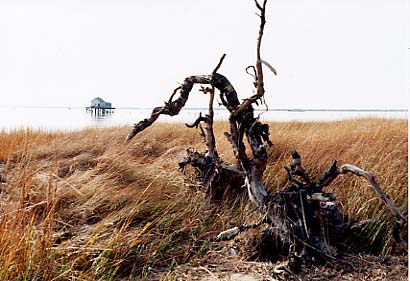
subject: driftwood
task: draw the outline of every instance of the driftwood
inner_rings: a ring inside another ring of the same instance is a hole
[[[187,156],[179,162],[179,167],[183,172],[189,165],[195,169],[199,187],[201,188],[215,200],[219,200],[227,193],[245,186],[249,197],[263,216],[260,222],[250,225],[241,225],[222,232],[216,238],[220,240],[231,239],[240,233],[263,224],[269,224],[273,230],[272,237],[288,248],[289,266],[294,272],[299,269],[301,262],[307,262],[318,259],[333,259],[337,254],[337,241],[365,227],[371,221],[355,222],[346,222],[340,209],[332,202],[336,200],[336,195],[323,192],[324,188],[332,183],[339,175],[349,173],[363,177],[386,205],[395,219],[392,226],[393,236],[400,245],[407,249],[407,245],[400,235],[400,231],[407,220],[382,190],[372,174],[348,163],[338,167],[335,160],[331,167],[316,180],[312,179],[303,167],[301,157],[295,149],[291,151],[292,160],[289,167],[285,167],[288,177],[289,185],[279,193],[268,195],[262,179],[267,163],[268,155],[266,147],[272,145],[269,136],[269,126],[260,122],[259,118],[254,116],[253,104],[264,103],[264,79],[262,65],[265,65],[276,74],[276,70],[268,63],[261,58],[261,45],[265,23],[266,0],[261,4],[254,1],[259,12],[260,22],[255,65],[246,69],[254,69],[254,83],[257,93],[241,102],[239,101],[237,93],[232,85],[226,77],[217,72],[226,55],[223,55],[217,66],[210,75],[191,76],[186,78],[180,87],[176,88],[169,99],[164,105],[153,110],[151,116],[134,125],[126,140],[130,140],[137,134],[153,124],[161,114],[173,116],[178,114],[185,104],[194,85],[200,83],[202,92],[209,95],[208,114],[199,116],[192,124],[186,126],[193,128],[200,128],[206,147],[205,153],[201,153],[192,148],[187,148]],[[225,163],[218,155],[213,128],[213,104],[216,88],[219,92],[219,97],[223,105],[230,113],[229,121],[230,130],[224,134],[232,147],[237,163],[233,164]],[[245,137],[251,150],[248,154],[244,141]],[[200,125],[205,123],[205,129]],[[324,232],[323,225],[327,226]]]

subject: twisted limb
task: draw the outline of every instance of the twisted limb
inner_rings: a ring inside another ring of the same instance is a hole
[[[169,99],[163,106],[154,108],[152,112],[150,117],[143,120],[133,125],[133,128],[126,138],[126,142],[127,142],[137,135],[137,134],[153,124],[157,120],[160,115],[166,115],[173,116],[179,114],[180,110],[184,107],[188,99],[194,84],[210,84],[211,76],[207,75],[202,76],[192,76],[185,78],[183,84],[175,89],[171,95]],[[179,90],[179,96],[174,101],[174,97]]]

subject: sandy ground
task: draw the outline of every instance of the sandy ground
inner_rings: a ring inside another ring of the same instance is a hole
[[[366,254],[346,255],[340,258],[339,262],[318,266],[303,267],[302,272],[297,275],[285,271],[277,274],[274,273],[275,268],[285,263],[256,262],[244,261],[238,255],[233,255],[229,248],[219,252],[210,252],[207,257],[197,264],[179,266],[173,271],[165,272],[154,274],[153,279],[162,280],[215,281],[219,280],[232,281],[297,280],[297,281],[308,280],[322,281],[329,280],[347,280],[351,281],[364,280],[385,280],[400,281],[408,280],[408,256],[377,256]]]

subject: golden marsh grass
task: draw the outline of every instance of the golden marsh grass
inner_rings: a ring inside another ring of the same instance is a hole
[[[0,185],[0,280],[54,279],[59,280],[109,280],[119,276],[141,278],[160,268],[171,268],[178,264],[198,261],[210,249],[217,233],[235,224],[248,222],[253,210],[245,193],[232,202],[221,205],[213,204],[198,191],[190,188],[184,175],[178,171],[177,161],[184,156],[185,148],[192,145],[202,152],[203,144],[196,130],[188,129],[182,124],[157,123],[138,135],[128,145],[123,144],[129,128],[86,129],[72,132],[50,132],[23,130],[0,132],[0,173],[3,181]],[[350,163],[373,173],[383,189],[397,206],[407,215],[408,193],[408,125],[406,120],[384,119],[358,119],[332,122],[270,122],[271,141],[276,145],[270,151],[269,163],[264,177],[268,192],[273,193],[285,187],[287,179],[283,166],[288,165],[290,160],[289,149],[296,148],[301,155],[306,168],[314,179],[328,169],[333,159],[337,159],[339,164]],[[395,253],[386,208],[363,179],[346,175],[339,177],[327,190],[340,196],[339,203],[351,220],[380,218],[369,234],[366,247],[378,253]],[[227,124],[219,122],[215,124],[217,146],[220,156],[227,161],[234,161],[230,146],[221,133],[227,129]]]

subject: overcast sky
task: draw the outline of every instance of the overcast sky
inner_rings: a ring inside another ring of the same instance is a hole
[[[46,106],[87,106],[92,98],[99,96],[111,102],[116,106],[150,107],[162,104],[185,77],[196,74],[210,74],[224,52],[227,56],[219,72],[229,78],[242,99],[252,94],[252,82],[244,67],[255,63],[255,48],[259,22],[253,0],[159,0],[155,1],[95,0],[64,0],[44,1],[0,0],[0,94],[3,105]],[[409,51],[408,2],[404,0],[270,0],[268,4],[267,21],[261,56],[277,69],[278,77],[265,70],[266,100],[271,108],[407,108],[409,100]],[[194,90],[187,106],[206,106],[206,97]]]

